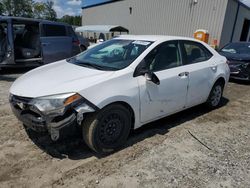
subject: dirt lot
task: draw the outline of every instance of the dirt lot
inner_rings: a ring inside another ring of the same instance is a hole
[[[222,107],[210,112],[200,106],[150,124],[132,133],[126,146],[120,151],[105,157],[97,155],[89,150],[79,138],[72,137],[58,143],[51,142],[46,135],[38,136],[30,132],[29,137],[21,125],[12,114],[8,102],[8,90],[12,82],[21,74],[5,74],[0,76],[0,187],[130,187],[245,187],[250,187],[250,85],[239,83],[230,83],[226,89]],[[203,146],[198,140],[204,144]]]

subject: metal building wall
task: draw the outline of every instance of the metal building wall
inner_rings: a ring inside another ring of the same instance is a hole
[[[241,36],[244,22],[245,18],[246,19],[250,20],[250,8],[248,8],[245,6],[241,4],[238,4],[238,1],[234,0],[229,0],[225,17],[222,33],[221,42],[220,41],[221,46],[223,46],[227,44],[229,42],[235,42],[240,41]],[[250,36],[250,31],[249,34]]]
[[[241,5],[239,9],[239,11],[236,23],[234,32],[232,40],[233,42],[235,41],[239,41],[241,36],[244,22],[245,19],[250,20],[250,9],[245,7]],[[249,31],[248,35],[250,33]]]
[[[209,31],[210,35],[210,39],[220,39],[228,0],[199,0],[196,5],[193,0],[125,0],[99,6],[83,9],[82,25],[95,25],[99,24],[104,25],[104,24],[113,25],[121,25],[128,28],[130,30],[130,34],[154,34],[175,35],[192,37],[195,30],[198,29],[205,29]],[[130,7],[133,9],[130,15]]]
[[[221,47],[226,45],[229,41],[230,42],[234,35],[234,31],[236,27],[237,16],[238,6],[238,2],[234,0],[229,0],[227,7],[227,8],[224,21],[221,37],[220,44]]]

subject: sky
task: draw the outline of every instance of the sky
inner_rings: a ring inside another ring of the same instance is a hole
[[[108,1],[110,0],[52,0],[54,3],[54,8],[57,13],[57,15],[59,18],[63,16],[64,15],[80,15],[82,10],[81,7],[90,5],[102,2]],[[250,0],[239,0],[242,2],[250,7]],[[43,2],[47,0],[35,0],[35,1],[39,2],[43,1]]]
[[[250,0],[239,0],[248,6],[250,7]]]
[[[56,12],[58,17],[60,18],[64,15],[69,15],[73,16],[76,15],[80,15],[82,10],[81,7],[90,5],[102,2],[109,1],[107,0],[52,0],[54,3],[54,9]],[[37,2],[46,2],[46,0],[34,0]]]

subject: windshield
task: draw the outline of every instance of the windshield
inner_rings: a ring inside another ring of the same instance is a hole
[[[223,52],[233,54],[250,54],[250,43],[233,43],[229,44],[222,49],[220,50]]]
[[[152,42],[146,41],[129,40],[113,39],[98,45],[78,55],[73,58],[69,59],[68,62],[79,65],[80,66],[84,66],[96,69],[105,70],[120,70],[128,66],[141,54],[152,44]]]

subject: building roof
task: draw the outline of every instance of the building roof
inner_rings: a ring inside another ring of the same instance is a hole
[[[83,6],[82,9],[86,9],[94,7],[103,5],[117,2],[121,1],[125,1],[123,0],[108,0],[110,1],[106,1],[101,3],[92,4],[94,5]],[[250,4],[249,0],[234,0],[238,2],[243,6],[249,9],[250,9]]]

